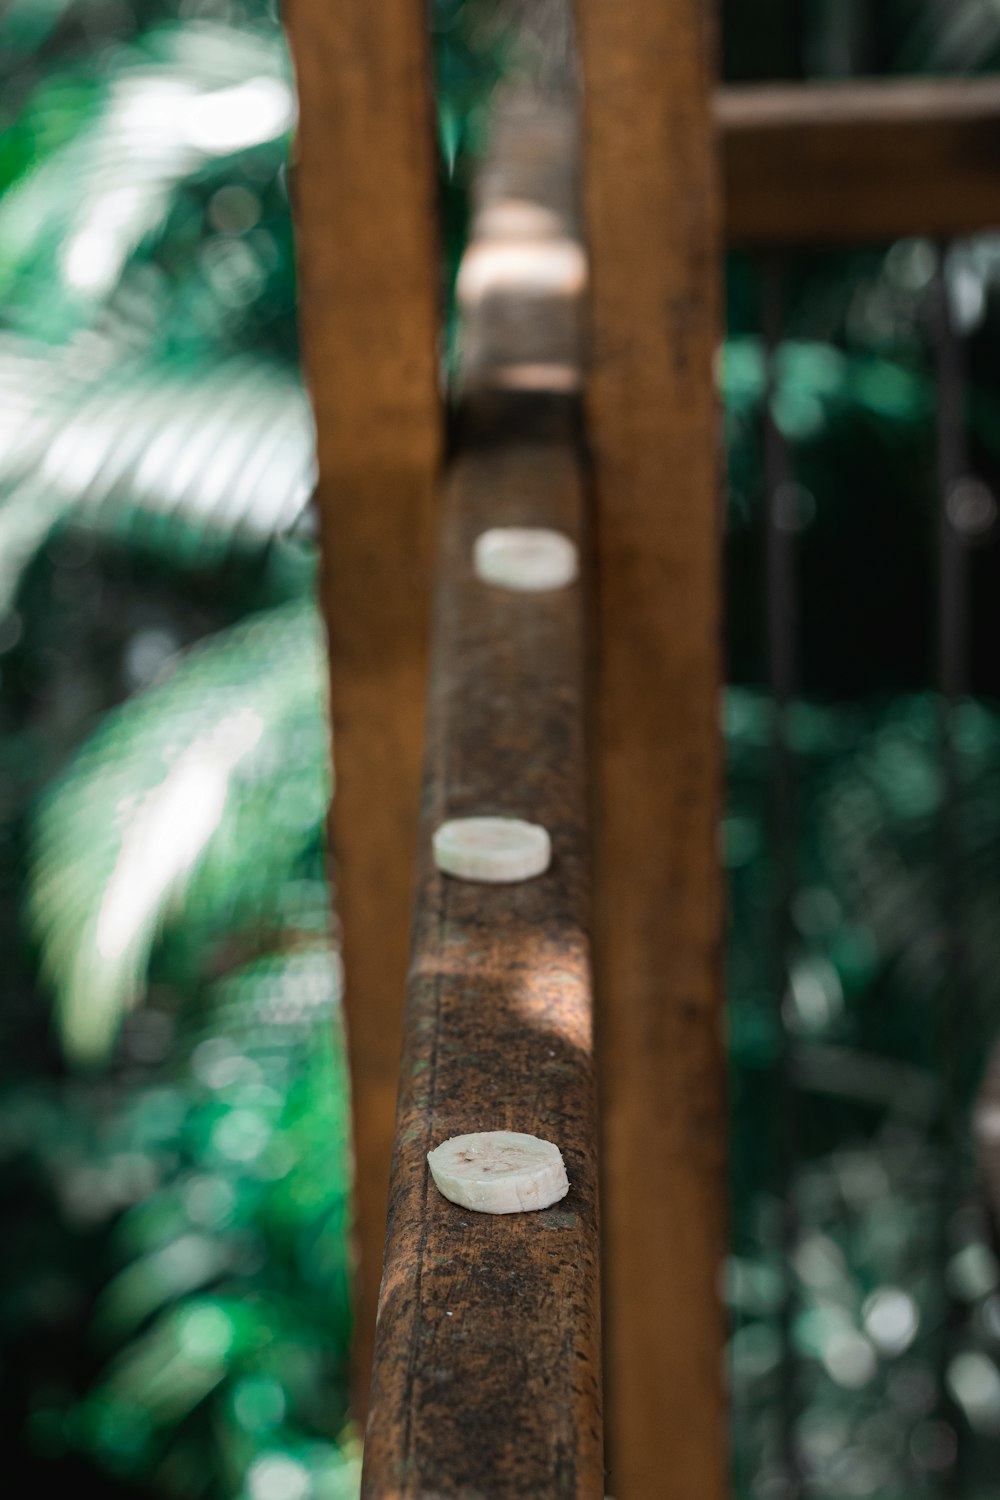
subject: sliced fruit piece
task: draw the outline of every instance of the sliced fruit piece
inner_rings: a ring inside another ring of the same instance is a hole
[[[431,1174],[439,1192],[452,1202],[476,1212],[504,1214],[545,1209],[568,1194],[569,1184],[561,1153],[554,1143],[523,1133],[503,1131],[493,1131],[460,1135],[449,1139],[428,1153]]]
[[[513,883],[533,878],[547,871],[551,860],[551,841],[546,828],[517,818],[498,816],[473,816],[446,821],[434,832],[432,847],[437,867],[444,873],[459,879],[491,883]]]
[[[507,527],[490,529],[479,536],[474,545],[474,570],[481,581],[513,591],[536,592],[558,589],[572,584],[578,576],[578,553],[573,540],[552,529]]]

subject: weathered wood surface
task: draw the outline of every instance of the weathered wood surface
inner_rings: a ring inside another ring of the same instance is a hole
[[[564,119],[523,102],[505,107],[482,183],[472,247],[486,281],[466,277],[463,291],[466,363],[463,431],[445,495],[413,957],[407,1000],[399,1111],[362,1492],[370,1500],[525,1500],[598,1500],[603,1494],[596,1129],[592,1047],[582,585],[536,596],[483,586],[472,574],[475,536],[496,524],[546,525],[582,540],[582,493],[569,398],[552,393],[548,374],[575,358],[574,310],[558,286],[541,296],[535,274],[547,240],[573,234],[566,185],[571,169]],[[564,1153],[571,1185],[568,1197],[545,1212],[497,1217],[466,1212],[440,1197],[429,1176],[425,1153],[453,1134],[495,1128],[517,1129],[554,1141]],[[444,818],[485,812],[524,816],[548,828],[555,850],[551,870],[533,881],[506,887],[467,883],[440,876],[430,856],[431,834]],[[507,320],[519,318],[523,296],[532,299],[535,357],[527,371]],[[537,249],[540,259],[502,253],[511,241]]]
[[[721,1500],[730,1493],[720,1291],[726,1196],[721,962],[722,894],[717,848],[722,770],[720,725],[720,479],[713,363],[720,334],[721,226],[712,101],[713,44],[710,8],[698,0],[576,0],[584,85],[583,154],[591,281],[592,358],[586,401],[595,485],[597,709],[595,936],[601,1107],[609,1491],[619,1500]]]
[[[544,524],[578,534],[581,488],[567,448],[505,448],[465,456],[454,469],[446,503],[415,946],[407,1004],[399,1113],[362,1494],[379,1500],[442,1497],[600,1497],[602,1492],[596,1131],[593,1091],[583,731],[583,628],[578,589],[532,597],[488,588],[471,577],[471,547],[478,532],[495,524]],[[545,1212],[497,1217],[467,1212],[441,1198],[429,1177],[426,1152],[454,1134],[510,1128],[554,1141],[563,1152],[572,1189],[565,1200]],[[550,872],[525,884],[493,887],[443,878],[426,855],[432,831],[444,818],[483,812],[522,815],[549,828],[555,853]]]
[[[732,243],[752,245],[784,245],[879,241],[914,235],[953,236],[1000,225],[1000,78],[970,78],[734,86],[717,91],[714,105],[724,161],[726,235]]]
[[[362,1420],[368,1385],[394,1118],[402,1008],[408,956],[426,692],[426,661],[441,425],[437,387],[441,273],[436,222],[437,190],[426,15],[406,0],[288,0],[284,9],[297,72],[301,118],[294,180],[304,350],[318,433],[324,608],[329,631],[336,782],[332,827],[353,1097],[356,1249],[354,1371],[355,1410]]]

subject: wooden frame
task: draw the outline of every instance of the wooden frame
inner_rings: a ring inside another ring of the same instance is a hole
[[[447,1495],[597,1497],[603,1493],[585,751],[585,640],[592,646],[596,983],[602,1117],[609,1485],[617,1500],[722,1500],[729,1490],[720,1290],[726,1189],[721,967],[719,648],[720,472],[713,362],[719,337],[723,240],[760,247],[958,233],[1000,221],[1000,87],[995,80],[713,89],[713,32],[704,0],[576,0],[585,89],[583,160],[591,263],[591,359],[586,391],[594,524],[588,529],[569,393],[578,383],[577,298],[499,287],[470,318],[465,439],[446,488],[415,934],[364,1490],[371,1500]],[[354,1405],[365,1413],[394,1109],[417,818],[441,423],[437,385],[438,285],[435,169],[425,17],[405,0],[290,0],[287,10],[302,107],[297,189],[304,343],[319,432],[325,609],[330,631],[337,784],[333,821],[354,1096],[358,1278]],[[502,1126],[557,1137],[571,1166],[572,1208],[535,1219],[469,1222],[428,1187],[425,1151],[449,1133]],[[445,882],[428,859],[429,834],[444,815],[484,809],[530,813],[552,827],[558,858],[549,877],[502,894]],[[476,531],[503,522],[553,525],[594,546],[586,590],[528,602],[483,589],[468,566]],[[553,217],[563,262],[571,239],[570,128],[565,118],[510,126],[512,224],[532,198]]]
[[[720,1271],[723,1263],[726,1129],[721,976],[722,892],[717,847],[722,785],[720,607],[721,499],[714,361],[721,331],[721,209],[712,110],[714,43],[710,9],[700,0],[576,0],[584,89],[583,161],[591,269],[592,346],[586,409],[594,468],[597,590],[596,847],[596,940],[605,1281],[609,1490],[619,1500],[720,1500],[729,1492],[728,1433],[723,1387]]]
[[[823,84],[758,85],[722,88],[715,93],[714,114],[723,149],[726,237],[740,245],[840,244],[846,242],[884,242],[901,237],[962,235],[1000,223],[1000,80],[993,78],[909,79]]]
[[[583,52],[592,105],[586,137],[595,291],[596,371],[588,405],[597,442],[598,852],[604,866],[598,915],[610,1196],[613,1487],[619,1500],[662,1492],[664,1444],[671,1450],[672,1494],[720,1495],[725,1471],[717,1269],[721,1254],[723,1112],[718,1017],[717,504],[711,358],[717,321],[717,211],[708,92],[709,43],[696,5],[674,0],[664,7],[582,0]],[[430,148],[416,147],[427,120],[425,36],[402,0],[374,8],[349,0],[333,14],[316,0],[294,0],[289,16],[303,111],[298,187],[307,356],[319,427],[337,773],[333,834],[338,860],[355,1111],[362,1274],[355,1378],[362,1413],[390,1091],[394,1084],[403,923],[424,668],[421,644],[439,427],[433,385],[434,297]],[[596,1220],[582,855],[581,701],[564,695],[582,668],[582,632],[560,603],[551,622],[563,685],[532,742],[496,731],[493,755],[471,778],[480,802],[505,755],[529,750],[521,789],[535,790],[563,831],[562,873],[510,909],[511,931],[562,933],[550,959],[564,971],[558,1024],[572,1032],[562,1123],[550,1118],[529,1085],[539,1069],[533,1048],[512,1042],[504,1086],[538,1126],[564,1138],[580,1204],[567,1228],[565,1272],[528,1257],[521,1277],[567,1278],[535,1336],[539,1376],[506,1404],[508,1438],[540,1409],[559,1439],[497,1456],[490,1494],[601,1495]],[[442,884],[425,863],[406,1045],[378,1360],[364,1484],[368,1496],[461,1493],[470,1435],[422,1379],[427,1360],[445,1350],[448,1389],[470,1401],[476,1373],[515,1388],[523,1341],[491,1372],[491,1312],[479,1299],[465,1243],[446,1245],[428,1194],[423,1150],[440,1127],[468,1128],[473,1084],[488,1103],[488,1080],[472,1065],[443,1073],[427,1049],[455,1044],[441,942],[455,920],[457,946],[474,915],[442,917]],[[515,496],[535,495],[533,513],[573,531],[579,486],[566,428],[554,451],[455,471],[446,532],[449,570],[442,617],[470,619],[465,508],[494,523]],[[542,670],[530,651],[505,664],[503,635],[479,678],[449,656],[450,626],[438,646],[427,816],[452,796],[439,749],[461,717],[439,697],[459,686],[467,699],[496,673],[516,697]],[[491,446],[524,427],[524,403],[486,398]],[[496,1271],[528,1229],[492,1227],[481,1248]],[[633,173],[632,88],[651,103],[639,146],[652,148],[647,167]],[[458,1290],[474,1336],[464,1347],[436,1315]],[[666,256],[632,253],[626,227],[638,225],[667,244]],[[664,112],[655,63],[672,57],[670,105]],[[417,1083],[424,1062],[447,1091],[430,1101]],[[500,1027],[508,1025],[496,976],[483,975]],[[644,1161],[663,1174],[661,1194],[649,1195]],[[539,1018],[554,1000],[542,965]],[[679,477],[662,505],[664,471]],[[680,636],[670,626],[677,607],[687,622]]]
[[[285,16],[296,68],[301,115],[294,177],[305,363],[317,423],[324,608],[330,639],[335,786],[331,831],[345,979],[344,1002],[351,1068],[355,1166],[354,1407],[363,1422],[368,1393],[396,1099],[403,997],[408,960],[427,678],[426,665],[442,426],[438,385],[441,268],[428,29],[423,9],[404,0],[286,0]]]

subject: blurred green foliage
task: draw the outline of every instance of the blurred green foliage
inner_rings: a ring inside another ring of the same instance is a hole
[[[275,4],[258,0],[9,0],[0,17],[6,81],[0,176],[0,964],[4,989],[0,1145],[5,1197],[0,1382],[15,1451],[37,1481],[206,1500],[339,1500],[357,1492],[357,1441],[344,1425],[349,1273],[347,1105],[322,829],[328,795],[323,648],[313,602],[312,427],[298,372],[287,170],[295,102]],[[956,1458],[967,1495],[987,1495],[1000,1462],[1000,1299],[995,1240],[977,1195],[964,1122],[994,1024],[1000,888],[997,527],[997,241],[986,237],[951,254],[948,286],[969,348],[971,457],[985,488],[965,530],[973,562],[976,697],[954,723],[960,793],[957,872],[941,863],[941,717],[931,695],[936,508],[928,299],[937,250],[922,241],[787,264],[787,335],[770,376],[758,326],[759,266],[733,261],[722,372],[729,457],[726,866],[729,870],[733,1229],[729,1274],[737,1489],[742,1500],[780,1500],[787,1416],[786,1321],[793,1358],[795,1448],[811,1495],[901,1497],[952,1493]],[[725,7],[724,49],[731,77],[988,68],[1000,61],[1000,12],[976,0],[761,0]],[[789,985],[782,1005],[774,917],[779,872],[771,808],[773,709],[763,689],[761,426],[767,399],[795,454],[788,520],[799,541],[804,696],[788,720],[799,801]],[[461,248],[468,174],[509,44],[491,5],[435,0],[443,212],[450,270]],[[956,909],[963,915],[964,987],[955,1001],[950,953]],[[940,1017],[952,1014],[949,1067],[942,1066]],[[798,1221],[791,1246],[780,1198],[788,1191]],[[949,1109],[962,1124],[960,1152],[946,1136]]]
[[[0,1064],[0,1153],[5,1201],[0,1361],[12,1473],[125,1494],[335,1500],[357,1493],[359,1445],[345,1425],[349,1249],[348,1102],[322,832],[330,793],[322,631],[314,603],[313,431],[297,363],[294,262],[287,182],[295,110],[292,78],[275,4],[187,0],[13,0],[0,15],[6,114],[0,159],[0,831],[5,852],[0,917],[6,1048]],[[501,40],[483,57],[457,0],[443,0],[434,10],[441,78],[442,189],[450,263],[461,245],[466,167]]]

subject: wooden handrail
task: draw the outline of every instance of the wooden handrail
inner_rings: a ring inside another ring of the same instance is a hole
[[[716,90],[714,108],[724,167],[726,233],[730,242],[741,245],[784,245],[877,242],[915,235],[952,236],[1000,226],[1000,78],[961,79],[895,79],[860,82],[730,86]]]
[[[453,472],[446,499],[413,962],[408,989],[398,1118],[362,1491],[370,1500],[472,1495],[598,1500],[604,1494],[601,1425],[596,1129],[593,1079],[583,744],[583,629],[578,590],[525,596],[486,587],[471,576],[471,551],[477,533],[495,524],[545,525],[579,535],[581,487],[568,449],[527,447],[467,454]],[[545,1212],[496,1217],[469,1212],[443,1199],[428,1176],[427,1151],[453,1135],[492,1128],[525,1131],[559,1145],[572,1183],[568,1198]],[[452,880],[438,873],[427,852],[433,830],[444,818],[485,812],[526,816],[550,829],[555,855],[548,874],[517,886],[492,886]]]
[[[574,438],[572,397],[552,392],[575,363],[575,309],[581,290],[571,228],[559,211],[557,190],[571,180],[572,122],[542,114],[500,122],[501,158],[458,289],[466,308],[464,421],[444,494],[412,961],[407,992],[396,1134],[362,1487],[366,1500],[440,1500],[444,1498],[600,1500],[605,1493],[601,1396],[598,1176],[589,931],[589,849],[585,771],[585,644],[583,584],[540,594],[517,593],[483,584],[472,571],[473,543],[485,529],[508,525],[553,527],[583,545],[583,488]],[[568,1197],[543,1212],[496,1216],[466,1211],[441,1197],[428,1174],[427,1151],[456,1134],[495,1129],[521,1130],[558,1144],[571,1181]],[[442,876],[430,855],[433,831],[445,819],[483,813],[521,816],[548,828],[554,849],[550,870],[513,886],[478,884]],[[509,335],[527,322],[533,331],[532,363],[510,362],[523,341]]]

